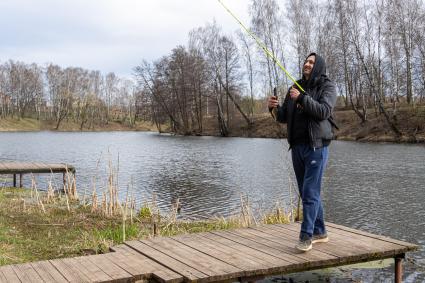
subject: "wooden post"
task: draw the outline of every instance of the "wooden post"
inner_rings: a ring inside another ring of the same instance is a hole
[[[13,174],[13,187],[16,187],[16,174]]]
[[[154,236],[158,236],[158,227],[155,221],[153,224],[153,230]]]
[[[405,254],[401,254],[403,255],[398,255],[394,258],[395,262],[395,283],[402,283],[402,262],[405,257]]]
[[[66,172],[63,172],[63,188],[65,191],[66,179]]]
[[[24,187],[23,186],[23,175],[21,172],[20,177],[20,188]]]

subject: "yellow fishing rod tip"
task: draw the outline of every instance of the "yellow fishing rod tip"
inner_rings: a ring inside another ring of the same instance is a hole
[[[271,58],[275,63],[288,77],[302,92],[306,92],[304,90],[298,83],[291,75],[283,66],[273,53],[270,51],[268,49],[264,43],[251,31],[246,27],[222,1],[223,0],[217,0],[227,11],[240,25],[255,41],[259,47],[263,50],[265,54]]]

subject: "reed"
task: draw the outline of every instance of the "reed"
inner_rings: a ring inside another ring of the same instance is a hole
[[[19,260],[9,260],[2,262],[5,264],[65,257],[78,256],[84,254],[102,253],[107,252],[109,247],[119,244],[125,241],[160,236],[169,236],[186,233],[204,232],[253,226],[265,223],[284,223],[290,218],[282,207],[277,205],[268,213],[264,213],[259,216],[255,213],[249,200],[246,196],[241,197],[240,213],[230,217],[217,217],[207,220],[191,221],[180,219],[179,208],[182,204],[180,199],[176,199],[168,211],[160,211],[155,194],[149,201],[139,200],[139,209],[136,210],[136,200],[132,197],[133,193],[132,185],[128,185],[126,196],[123,202],[117,202],[119,208],[113,216],[103,214],[110,209],[106,203],[96,209],[92,204],[82,204],[77,201],[70,201],[68,194],[62,193],[54,188],[54,182],[50,182],[56,195],[49,199],[46,192],[42,192],[38,189],[35,178],[33,182],[30,190],[13,189],[13,195],[8,195],[9,203],[2,202],[2,190],[0,190],[0,209],[7,217],[0,218],[6,226],[5,231],[20,231],[10,234],[10,242],[14,245],[4,254],[11,257],[17,256]],[[106,189],[103,193],[106,202]]]
[[[215,217],[209,220],[191,221],[180,219],[181,199],[177,198],[171,205],[169,210],[160,210],[157,200],[157,196],[153,194],[148,202],[147,198],[135,200],[134,195],[134,178],[125,187],[119,184],[119,157],[115,164],[109,155],[106,168],[107,175],[103,186],[98,174],[100,159],[97,163],[95,174],[92,178],[91,187],[91,197],[80,199],[77,190],[76,178],[72,172],[67,171],[64,177],[66,181],[64,185],[57,186],[52,176],[48,182],[46,192],[39,192],[34,176],[32,180],[29,198],[22,198],[19,204],[19,210],[26,215],[35,209],[44,215],[54,214],[67,219],[78,218],[74,221],[81,221],[82,228],[82,244],[78,244],[79,249],[85,253],[91,250],[95,253],[106,251],[109,246],[115,245],[127,240],[139,239],[147,237],[168,236],[179,234],[248,227],[264,224],[275,223],[288,223],[296,217],[296,206],[292,197],[295,193],[291,192],[290,203],[287,207],[278,203],[269,210],[254,210],[248,195],[240,195],[240,212],[234,216],[226,217]],[[58,225],[63,222],[57,218]],[[98,222],[90,221],[95,218]]]
[[[36,199],[37,206],[38,204],[39,206],[43,212],[44,213],[46,213],[46,211],[43,203],[38,192],[38,191],[35,179],[33,174],[31,174],[31,191],[35,193],[34,194]]]
[[[179,231],[185,233],[184,229],[180,231],[178,216],[181,208],[181,203],[179,198],[172,204],[168,213],[161,213],[157,202],[157,198],[154,193],[150,202],[141,203],[141,205],[137,205],[133,195],[133,179],[127,186],[124,200],[121,202],[118,197],[119,190],[117,177],[119,170],[110,159],[108,163],[108,168],[107,185],[101,195],[101,201],[99,206],[97,183],[98,176],[93,176],[92,181],[92,186],[91,201],[87,203],[85,200],[79,201],[76,185],[75,176],[70,172],[65,173],[67,181],[63,187],[63,194],[56,188],[52,178],[49,180],[47,191],[43,199],[40,196],[34,176],[32,177],[31,196],[39,206],[41,210],[45,211],[44,203],[49,204],[65,203],[67,211],[71,212],[81,205],[88,208],[91,213],[96,213],[108,218],[120,217],[121,223],[122,238],[126,239],[126,230],[128,220],[130,225],[136,223],[149,226],[151,231],[151,236],[174,234],[176,227],[179,227]],[[299,209],[293,204],[294,200],[291,196],[289,206],[284,206],[277,203],[272,209],[265,212],[254,213],[253,209],[248,196],[240,195],[240,214],[228,218],[220,217],[213,220],[223,227],[247,227],[254,226],[265,223],[287,223],[293,221],[299,216]],[[138,213],[136,208],[139,207]]]

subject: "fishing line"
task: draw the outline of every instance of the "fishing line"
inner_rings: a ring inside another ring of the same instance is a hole
[[[265,44],[252,32],[246,27],[230,9],[226,7],[224,3],[220,0],[217,1],[225,8],[225,9],[240,25],[255,41],[258,45],[263,50],[265,54],[271,58],[289,78],[298,88],[298,89],[304,93],[305,93],[304,89],[301,86],[283,66],[281,63],[271,51],[269,51]],[[297,208],[296,221],[299,221],[300,211],[300,200],[301,198],[299,193],[296,189],[295,191],[297,192],[298,196],[298,203]],[[271,112],[273,116],[276,117],[276,113]],[[276,87],[274,90],[275,94],[274,94],[276,97]],[[292,205],[292,199],[291,201],[291,207]],[[289,189],[291,190],[291,185]],[[291,180],[290,183],[292,183]],[[284,152],[286,151],[285,149]]]
[[[268,50],[265,44],[252,32],[245,26],[231,10],[227,7],[225,5],[221,0],[217,0],[225,9],[240,25],[256,42],[261,48],[265,53],[268,56],[275,62],[275,64],[279,66],[289,78],[298,88],[300,90],[304,93],[305,92],[303,88],[301,86],[292,76],[283,66],[281,63],[272,52]]]

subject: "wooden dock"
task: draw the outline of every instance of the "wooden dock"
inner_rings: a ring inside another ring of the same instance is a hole
[[[75,175],[75,169],[73,166],[61,163],[53,163],[31,162],[0,162],[0,174],[13,175],[13,186],[16,187],[17,183],[17,174],[20,178],[20,187],[22,187],[22,183],[23,175],[33,173],[31,174],[50,173],[63,173],[64,184],[66,179],[65,176],[67,173],[71,173]]]
[[[132,282],[142,279],[150,281],[158,281],[163,283],[237,281],[243,282],[256,280],[272,275],[297,272],[389,258],[395,258],[395,282],[401,282],[402,260],[406,252],[416,250],[418,246],[405,242],[330,223],[326,223],[330,242],[314,244],[313,250],[306,253],[300,253],[294,247],[297,241],[300,227],[299,223],[283,225],[268,225],[257,227],[189,234],[171,237],[160,237],[138,241],[130,241],[113,248],[114,253],[44,261],[0,267],[0,282]]]

